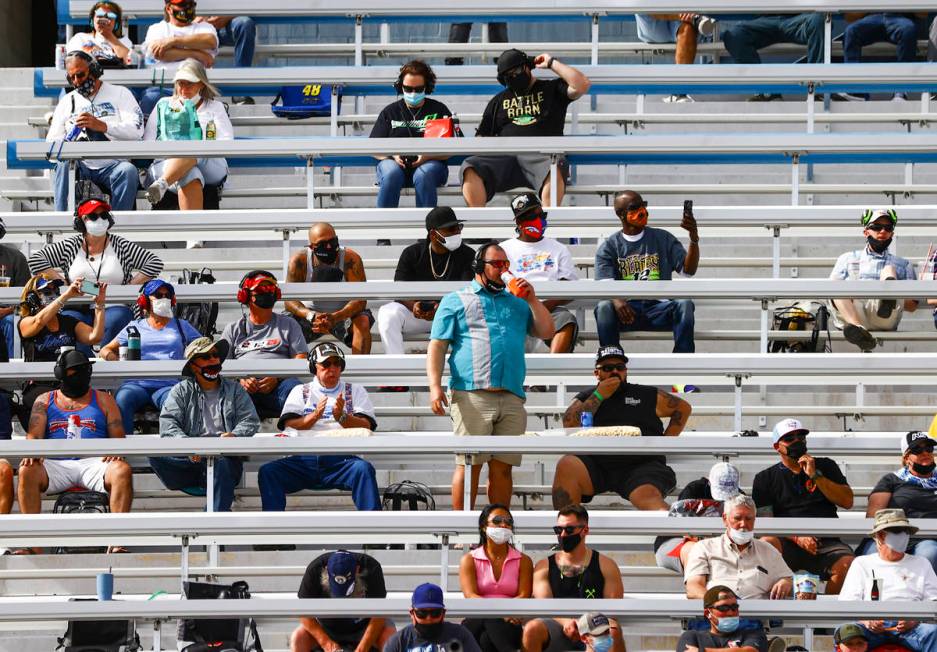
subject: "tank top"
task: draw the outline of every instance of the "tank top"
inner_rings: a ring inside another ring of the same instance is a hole
[[[471,552],[474,563],[477,589],[480,596],[487,598],[513,598],[517,596],[519,588],[519,571],[522,554],[513,547],[509,547],[507,556],[503,564],[500,578],[496,581],[494,577],[493,565],[487,556],[484,547],[480,546]]]
[[[68,315],[58,314],[59,329],[55,332],[51,331],[46,327],[32,338],[22,338],[24,361],[29,362],[53,362],[57,360],[62,346],[76,346],[76,329],[78,320]]]
[[[555,560],[555,554],[549,556],[549,573],[548,578],[552,593],[554,598],[577,598],[602,599],[604,591],[604,579],[600,566],[600,554],[593,550],[588,564],[582,574],[572,577],[563,577]]]
[[[600,404],[593,416],[593,423],[595,427],[623,425],[638,427],[643,437],[654,436],[663,436],[664,429],[663,423],[656,413],[656,408],[658,391],[655,387],[625,382],[621,384],[616,392]],[[651,462],[666,464],[666,456],[615,455],[624,472],[628,471],[625,467],[642,465]],[[584,402],[591,393],[590,389],[577,395],[577,399]]]
[[[68,439],[69,418],[73,415],[79,416],[79,424],[80,434],[78,438],[84,439],[103,438],[108,438],[107,421],[106,415],[99,405],[97,397],[97,391],[93,389],[90,404],[79,410],[66,410],[58,406],[57,401],[59,390],[53,390],[47,408],[47,415],[46,439]]]
[[[338,256],[335,265],[327,265],[321,264],[314,267],[313,262],[313,251],[306,247],[306,273],[305,282],[343,282],[345,278],[345,248],[339,245]],[[313,301],[307,304],[308,308],[316,312],[332,313],[347,305],[345,301]]]

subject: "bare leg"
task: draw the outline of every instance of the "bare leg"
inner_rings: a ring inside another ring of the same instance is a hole
[[[529,621],[525,624],[523,629],[521,650],[524,652],[541,652],[547,644],[549,640],[549,632],[546,626],[542,620],[537,619]]]
[[[124,461],[112,461],[108,465],[105,475],[104,483],[110,499],[110,508],[112,513],[124,513],[129,512],[133,497],[132,476],[132,468]]]
[[[649,484],[645,484],[639,486],[629,494],[628,499],[636,509],[644,511],[667,511],[669,507],[660,492],[655,486]]]
[[[462,465],[456,465],[453,476],[451,489],[453,510],[464,510],[464,471],[465,467]],[[474,507],[477,499],[479,480],[482,464],[471,466],[471,507]]]
[[[166,160],[163,169],[162,178],[170,185],[174,184],[184,177],[197,163],[197,159],[191,158],[171,158]]]
[[[676,43],[676,51],[675,60],[676,64],[694,64],[697,51],[698,34],[696,29],[690,23],[682,23],[678,29]]]
[[[372,344],[372,337],[370,329],[369,318],[364,314],[360,314],[352,319],[352,355],[366,355],[370,353]]]
[[[852,556],[847,556],[839,559],[834,563],[830,570],[830,577],[826,584],[825,593],[828,595],[838,595],[844,582],[846,575],[851,564],[855,558]]]
[[[565,455],[558,462],[555,470],[552,491],[552,501],[554,509],[560,509],[570,504],[580,503],[583,495],[594,495],[594,489],[586,467],[582,460],[574,455]]]
[[[192,181],[183,187],[178,194],[178,198],[180,210],[203,210],[203,191],[201,182],[197,179]]]
[[[290,652],[309,652],[313,649],[319,647],[319,643],[316,640],[304,627],[300,625],[293,632],[290,637]]]
[[[41,512],[41,495],[48,487],[49,481],[47,473],[43,465],[35,463],[28,466],[21,466],[19,471],[18,494],[18,500],[21,513],[26,514],[37,513]]]
[[[840,314],[844,322],[859,326],[862,325],[852,299],[834,299],[833,301],[834,305]]]
[[[572,323],[557,332],[554,336],[550,344],[550,349],[551,353],[567,353],[572,352],[574,343],[573,338],[575,327]]]
[[[500,461],[492,459],[488,464],[488,485],[487,494],[489,503],[497,503],[510,506],[513,490],[512,466]]]
[[[547,176],[541,188],[541,201],[543,206],[551,206],[550,196],[551,192],[551,185],[550,176]],[[561,205],[565,192],[565,181],[562,174],[557,174],[557,205]]]
[[[8,514],[12,511],[13,497],[13,481],[14,473],[10,464],[5,460],[0,460],[0,514]]]
[[[487,202],[487,196],[483,180],[473,168],[466,168],[463,174],[462,194],[468,207],[484,207]]]

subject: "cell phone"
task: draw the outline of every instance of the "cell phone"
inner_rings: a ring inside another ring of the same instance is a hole
[[[692,213],[693,207],[693,200],[685,200],[684,203],[684,214],[688,213]]]
[[[99,284],[95,282],[87,281],[89,280],[82,280],[80,287],[80,290],[83,294],[97,297],[99,293]]]

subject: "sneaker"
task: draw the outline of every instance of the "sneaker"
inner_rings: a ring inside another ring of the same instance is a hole
[[[876,347],[876,343],[875,339],[868,330],[861,326],[853,324],[846,324],[843,330],[844,336],[847,341],[857,346],[864,352],[872,351]]]
[[[902,92],[896,92],[893,97],[891,101],[894,102],[903,102],[908,100],[906,93]]]
[[[769,642],[768,652],[785,652],[786,648],[786,643],[782,638],[778,637],[772,637]]]
[[[668,103],[693,103],[695,100],[690,96],[686,94],[673,94],[663,98],[663,102]]]
[[[147,188],[146,193],[147,200],[153,205],[158,204],[162,199],[169,188],[168,184],[163,178],[159,178]]]
[[[879,306],[876,312],[877,316],[883,319],[889,318],[897,307],[897,301],[893,299],[884,299],[879,301]],[[887,278],[886,281],[894,281],[894,278]]]
[[[254,99],[249,96],[232,96],[232,103],[236,105],[254,105],[255,103]]]
[[[386,393],[401,393],[410,391],[410,386],[380,386],[377,388],[377,392]]]
[[[200,249],[204,247],[204,241],[198,240],[188,240],[186,244],[186,249]]]
[[[747,101],[752,102],[769,102],[783,99],[782,96],[783,95],[775,93],[768,94],[764,93],[757,93],[749,97]]]
[[[693,20],[692,24],[700,35],[707,36],[711,36],[714,32],[716,21],[714,18],[702,15],[696,15]]]
[[[831,97],[833,101],[860,102],[865,102],[868,98],[864,95],[852,94],[844,92],[835,92],[837,93],[832,93]]]

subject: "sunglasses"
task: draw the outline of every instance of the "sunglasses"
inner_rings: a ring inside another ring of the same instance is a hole
[[[66,80],[70,82],[73,85],[75,85],[86,79],[89,75],[89,73],[86,69],[72,74],[66,74]]]
[[[804,440],[806,436],[804,434],[796,433],[794,434],[790,434],[780,438],[779,441],[783,443],[788,444],[793,443],[797,441]]]
[[[416,93],[425,92],[425,85],[417,86],[412,86],[402,85],[402,90],[405,92]]]
[[[414,609],[414,613],[416,617],[421,619],[430,618],[437,618],[441,616],[444,610],[441,609]]]
[[[506,260],[483,260],[484,263],[495,267],[498,269],[509,269],[510,265],[510,261]]]
[[[156,292],[156,293],[150,296],[156,299],[171,299],[173,295],[169,291],[164,289]]]
[[[564,534],[568,536],[574,534],[578,530],[584,529],[585,525],[568,525],[566,526],[553,526],[553,531],[555,535],[559,535]]]
[[[194,356],[193,361],[206,361],[220,358],[217,350],[213,349],[207,353],[201,354]]]
[[[340,361],[334,361],[330,359],[327,359],[324,361],[316,364],[324,369],[328,369],[334,366],[341,367],[342,365]]]
[[[872,224],[867,227],[867,229],[877,233],[883,230],[890,233],[895,231],[895,224]]]
[[[107,11],[100,8],[95,11],[94,17],[99,18],[108,18],[109,20],[116,21],[117,19],[117,14],[111,11]]]
[[[925,452],[932,453],[934,452],[935,448],[933,445],[920,445],[909,448],[909,453],[914,455],[918,455]]]
[[[636,202],[629,205],[625,207],[625,212],[633,212],[639,210],[648,206],[648,201],[639,201],[641,202]]]
[[[739,612],[739,606],[736,602],[736,604],[722,605],[716,605],[709,607],[711,609],[720,613],[724,613]]]
[[[84,216],[85,219],[93,221],[95,220],[102,219],[107,220],[111,218],[110,213],[106,212],[101,213],[91,213]]]
[[[617,363],[615,364],[611,364],[597,365],[595,369],[608,373],[614,371],[623,371],[627,369],[626,363]]]
[[[509,517],[495,516],[490,519],[490,523],[497,525],[504,525],[510,527],[514,527],[514,520]]]

